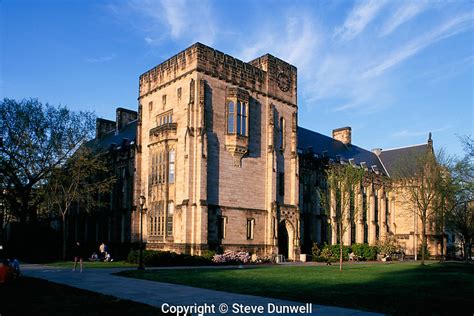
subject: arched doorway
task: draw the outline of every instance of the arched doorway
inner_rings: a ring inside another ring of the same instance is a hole
[[[286,222],[282,220],[279,224],[278,229],[278,254],[284,256],[287,260],[289,257],[289,238],[288,231],[286,227]]]

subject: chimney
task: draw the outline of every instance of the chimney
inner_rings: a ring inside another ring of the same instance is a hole
[[[100,139],[104,137],[104,135],[114,130],[115,128],[115,124],[116,122],[100,118],[97,118],[96,121],[96,139]]]
[[[117,108],[116,111],[116,124],[115,128],[117,133],[125,126],[129,123],[137,119],[138,116],[136,111],[126,109],[122,108]]]
[[[382,148],[375,148],[371,150],[373,151],[372,152],[378,156],[380,156],[381,152],[382,152]]]
[[[347,126],[347,127],[338,128],[333,130],[332,133],[332,137],[336,140],[340,141],[347,146],[350,146],[351,144],[351,127]]]

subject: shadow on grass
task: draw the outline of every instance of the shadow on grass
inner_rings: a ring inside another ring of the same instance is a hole
[[[29,277],[23,277],[5,284],[0,283],[0,315],[7,315],[102,315],[164,315],[159,309],[151,306],[96,293]]]
[[[320,304],[352,308],[401,315],[472,315],[474,311],[474,265],[450,263],[441,264],[435,263],[424,266],[413,263],[393,264],[361,264],[345,265],[342,273],[334,266],[277,266],[245,269],[205,269],[134,271],[121,272],[119,275],[231,292]]]

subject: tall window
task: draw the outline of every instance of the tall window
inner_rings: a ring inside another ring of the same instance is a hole
[[[235,104],[234,101],[229,101],[227,108],[227,132],[230,134],[235,134],[243,136],[248,136],[248,130],[247,132],[248,126],[248,108],[246,103],[239,101]]]
[[[159,154],[155,153],[151,155],[151,161],[152,159],[151,166],[151,173],[150,182],[153,186],[154,185],[158,184],[158,155]]]
[[[163,201],[160,201],[158,204],[158,210],[157,214],[158,219],[157,228],[157,235],[159,236],[163,236],[164,234],[165,218],[164,209],[164,205]]]
[[[218,229],[218,239],[225,239],[226,237],[226,231],[227,217],[225,216],[222,216],[218,217],[219,224]]]
[[[166,232],[167,236],[172,236],[173,234],[173,220],[174,208],[174,204],[173,202],[169,202],[168,204],[168,208],[166,226]]]
[[[170,151],[169,152],[169,178],[168,176],[169,183],[174,183],[175,179],[175,152],[176,151],[172,150]]]
[[[254,239],[254,235],[255,219],[247,219],[247,239]]]
[[[285,149],[285,133],[286,125],[284,117],[280,118],[280,149],[283,150]]]
[[[235,132],[235,125],[234,127],[235,121],[235,113],[234,102],[232,101],[230,101],[228,105],[228,133],[230,134],[234,134]]]
[[[162,183],[162,164],[163,156],[161,151],[158,155],[158,183]]]
[[[152,205],[152,209],[150,213],[150,215],[149,232],[150,236],[163,236],[163,219],[164,221],[163,212],[163,203],[161,202],[157,202]]]
[[[279,172],[278,183],[279,195],[283,197],[285,192],[284,174],[284,172]]]

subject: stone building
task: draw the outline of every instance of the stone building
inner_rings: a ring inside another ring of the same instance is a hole
[[[374,246],[377,241],[385,238],[390,235],[394,237],[407,255],[414,255],[414,251],[420,247],[422,238],[421,233],[421,222],[410,199],[409,194],[393,176],[396,172],[409,171],[405,176],[413,176],[416,170],[416,162],[427,153],[433,151],[431,136],[426,144],[393,149],[375,149],[370,151],[352,144],[351,139],[351,127],[346,127],[333,130],[332,138],[303,128],[298,127],[298,144],[300,184],[300,193],[299,204],[301,223],[301,244],[302,252],[310,253],[313,242],[335,244],[339,242],[333,213],[340,202],[332,196],[329,209],[325,210],[320,197],[328,190],[325,170],[329,164],[350,164],[367,170],[360,186],[352,190],[353,202],[346,206],[351,208],[346,214],[357,214],[351,220],[341,242],[346,245],[357,243],[367,243]],[[441,236],[434,223],[430,222],[427,229],[428,241],[428,248],[432,255],[438,255],[440,251],[440,242]]]
[[[313,243],[337,243],[336,228],[332,222],[333,205],[327,211],[322,208],[319,193],[327,188],[324,170],[328,163],[348,163],[367,170],[365,179],[355,191],[351,208],[361,210],[362,216],[351,223],[343,238],[343,244],[362,243],[375,244],[377,240],[393,234],[402,242],[408,255],[421,242],[419,224],[411,206],[407,204],[402,194],[392,190],[390,174],[399,160],[419,151],[432,150],[432,143],[400,149],[369,151],[352,144],[350,127],[333,130],[332,138],[297,126],[297,71],[295,67],[280,59],[268,54],[246,63],[199,43],[197,43],[143,74],[139,78],[139,104],[137,126],[137,150],[135,158],[135,172],[134,201],[137,206],[140,196],[145,196],[144,237],[147,248],[199,254],[208,249],[242,250],[261,255],[283,255],[291,260],[299,260],[299,253],[309,253]],[[138,240],[141,215],[136,211],[132,216],[132,239]],[[432,247],[436,248],[436,235],[431,234]]]
[[[96,122],[96,136],[87,145],[96,152],[105,155],[108,167],[116,179],[110,192],[100,193],[96,196],[97,206],[94,210],[84,211],[85,205],[77,205],[71,210],[68,222],[68,230],[69,244],[73,244],[75,240],[80,240],[87,245],[88,249],[97,251],[100,243],[105,242],[114,256],[126,256],[130,247],[131,237],[131,215],[133,208],[133,196],[135,161],[136,143],[137,111],[121,108],[116,108],[116,121],[99,118]]]
[[[139,116],[137,137],[140,148],[136,159],[137,177],[135,197],[145,195],[147,212],[145,234],[148,248],[170,250],[200,254],[205,249],[240,249],[259,254],[272,254],[283,248],[288,258],[297,259],[299,252],[298,169],[297,142],[297,109],[296,88],[297,72],[295,67],[271,55],[266,55],[246,63],[204,45],[197,43],[140,76],[139,87]],[[138,232],[138,217],[134,218],[134,231]],[[278,241],[278,234],[287,236]]]

